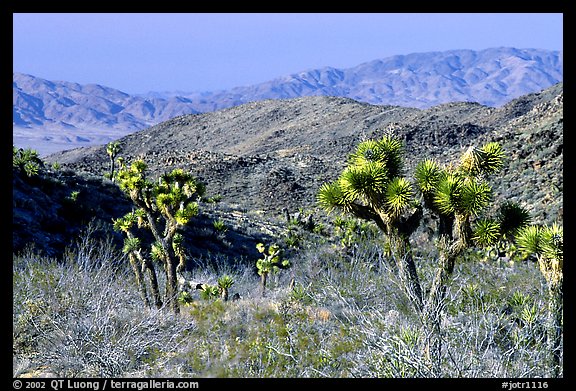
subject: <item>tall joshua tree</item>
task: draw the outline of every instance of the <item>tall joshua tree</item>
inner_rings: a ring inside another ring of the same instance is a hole
[[[138,213],[142,217],[140,222],[142,226],[150,230],[156,241],[151,248],[151,256],[161,262],[166,274],[166,281],[165,302],[175,313],[179,313],[179,307],[176,299],[177,293],[177,272],[182,270],[185,265],[185,258],[183,254],[182,236],[177,232],[198,213],[198,205],[197,201],[204,193],[205,187],[190,174],[180,169],[176,169],[161,176],[157,183],[153,183],[146,178],[145,171],[148,165],[142,160],[136,160],[130,166],[118,171],[117,178],[119,186],[129,197],[138,209]]]
[[[106,151],[110,159],[110,171],[109,175],[111,180],[114,181],[115,167],[115,159],[118,154],[120,151],[120,145],[118,141],[114,141],[109,143],[108,143],[106,147]]]
[[[516,241],[519,248],[526,255],[532,254],[536,256],[540,270],[546,281],[548,289],[548,319],[546,328],[548,349],[550,358],[551,377],[559,377],[561,373],[561,345],[563,313],[563,228],[554,223],[551,227],[530,226],[523,229],[517,234]]]
[[[422,216],[422,206],[414,200],[414,190],[412,184],[402,176],[402,164],[403,146],[401,141],[391,136],[385,136],[379,140],[369,140],[361,142],[349,157],[348,166],[336,181],[322,185],[318,194],[319,205],[329,212],[336,208],[366,220],[373,221],[390,240],[395,256],[397,267],[407,293],[418,311],[423,310],[423,301],[422,292],[410,245],[410,237],[418,227]]]
[[[427,336],[425,349],[435,366],[436,371],[439,371],[441,348],[441,313],[447,287],[450,281],[456,261],[468,247],[487,245],[494,243],[527,223],[527,213],[515,204],[507,204],[501,208],[498,220],[477,219],[479,215],[491,204],[493,191],[487,180],[489,176],[501,170],[503,166],[504,152],[499,144],[492,142],[486,144],[480,148],[472,146],[464,153],[458,163],[444,166],[433,160],[424,160],[417,165],[415,172],[415,180],[426,208],[437,219],[437,247],[439,256],[437,269],[433,279],[422,317]],[[473,228],[471,220],[476,220]]]
[[[420,314],[426,337],[422,348],[434,366],[435,371],[439,374],[441,358],[441,322],[442,304],[457,258],[469,247],[476,245],[487,245],[526,224],[525,212],[519,206],[501,208],[501,214],[497,220],[478,220],[478,215],[491,203],[492,189],[485,179],[503,167],[503,151],[497,143],[488,143],[481,148],[471,147],[465,152],[458,163],[444,166],[433,160],[424,160],[416,166],[414,187],[402,174],[402,141],[386,135],[379,141],[363,141],[350,156],[347,167],[336,181],[322,186],[318,194],[318,200],[321,206],[329,212],[336,208],[360,218],[373,221],[390,240],[398,269],[405,290],[414,303],[416,311]],[[428,296],[424,297],[411,251],[410,238],[421,222],[424,207],[437,218],[437,245],[439,258]],[[416,199],[415,187],[419,190],[421,201]]]

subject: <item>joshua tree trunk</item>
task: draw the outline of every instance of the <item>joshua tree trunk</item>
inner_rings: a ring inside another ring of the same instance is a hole
[[[227,288],[223,288],[221,293],[221,297],[223,301],[228,301],[229,297],[229,293]]]
[[[263,297],[265,296],[265,292],[267,280],[267,277],[268,273],[264,272],[261,275],[261,296]]]
[[[176,232],[176,226],[172,225],[166,228],[167,232],[165,236],[161,235],[152,213],[147,209],[145,209],[150,229],[153,235],[160,244],[164,252],[165,256],[163,261],[166,275],[166,280],[165,301],[168,307],[172,309],[175,314],[180,314],[180,309],[176,297],[178,292],[177,275],[178,258],[171,244]],[[139,206],[140,206],[145,205],[142,201]]]
[[[421,288],[416,268],[408,240],[400,237],[394,237],[392,241],[395,250],[396,258],[396,262],[402,282],[407,294],[415,307],[416,311],[420,313],[423,309],[423,300]]]
[[[177,285],[177,263],[175,262],[176,258],[171,248],[166,248],[167,246],[164,249],[168,254],[165,261],[166,275],[167,279],[166,286],[166,298],[165,296],[166,303],[173,311],[175,314],[179,314],[180,310],[178,302],[176,298],[178,292]]]
[[[129,255],[129,260],[135,275],[137,285],[140,292],[141,297],[147,307],[151,306],[149,300],[145,283],[142,271],[136,255],[131,251]]]
[[[163,304],[162,302],[158,284],[156,272],[154,266],[151,261],[147,260],[144,263],[147,272],[151,287],[152,294],[155,304],[156,308],[161,308]]]
[[[139,285],[141,280],[143,285],[144,285],[143,276],[145,270],[146,270],[150,284],[151,291],[154,302],[156,308],[161,308],[162,304],[159,291],[157,278],[156,273],[154,266],[151,261],[143,257],[140,250],[136,250],[130,255],[131,257],[135,256],[136,258],[134,264],[131,263],[133,267],[136,274],[136,278]],[[143,291],[146,296],[145,302],[148,307],[150,307],[150,303],[145,286],[144,286]],[[133,238],[134,236],[128,232],[128,238]]]
[[[114,181],[114,177],[115,167],[114,157],[111,156],[110,159],[110,177],[111,181]]]
[[[441,352],[442,347],[441,334],[441,317],[444,298],[446,293],[446,289],[454,268],[456,254],[447,253],[441,253],[439,261],[439,265],[433,280],[423,313],[423,319],[424,335],[426,336],[424,349],[425,355],[429,358],[432,363],[434,372],[440,376]]]
[[[447,288],[454,270],[455,262],[469,244],[471,239],[471,231],[468,217],[456,217],[456,239],[452,241],[452,235],[446,231],[440,238],[440,251],[439,264],[433,280],[423,313],[423,320],[424,334],[426,335],[425,342],[424,351],[427,357],[431,360],[434,372],[439,376],[441,369],[441,355],[442,345],[441,326],[443,305],[446,294]]]

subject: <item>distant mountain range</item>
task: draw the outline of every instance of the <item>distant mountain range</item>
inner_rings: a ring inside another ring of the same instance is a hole
[[[15,145],[35,147],[40,153],[47,153],[83,145],[103,144],[129,133],[140,130],[180,115],[198,113],[192,107],[192,102],[182,97],[172,97],[167,99],[151,98],[144,98],[130,95],[115,89],[94,84],[82,85],[77,83],[58,81],[51,81],[20,73],[13,73],[13,136]]]
[[[423,109],[443,103],[463,101],[498,107],[517,97],[547,88],[563,80],[563,52],[535,49],[493,48],[480,51],[458,50],[400,55],[372,61],[347,69],[340,69],[328,67],[301,72],[251,86],[239,87],[224,91],[197,93],[152,92],[144,95],[130,95],[108,87],[46,80],[19,73],[13,73],[13,136],[15,145],[33,147],[43,154],[85,145],[101,144],[181,115],[215,111],[249,102],[270,99],[286,99],[305,96],[338,96],[378,105],[392,105]]]

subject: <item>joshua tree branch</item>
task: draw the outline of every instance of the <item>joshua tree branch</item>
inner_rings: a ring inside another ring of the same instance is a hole
[[[384,222],[380,216],[371,208],[367,206],[356,203],[352,203],[348,206],[351,208],[352,212],[355,216],[365,220],[373,221],[383,232],[388,233],[388,226]]]

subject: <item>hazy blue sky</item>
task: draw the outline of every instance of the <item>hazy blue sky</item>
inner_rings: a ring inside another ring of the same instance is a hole
[[[62,80],[82,83],[97,83],[131,93],[154,91],[209,91],[256,83],[305,70],[327,66],[347,68],[372,60],[399,54],[457,49],[483,49],[502,46],[559,50],[563,50],[563,15],[559,13],[345,13],[305,13],[247,14],[241,13],[135,14],[91,13],[37,14],[13,14],[13,70],[52,80]]]

